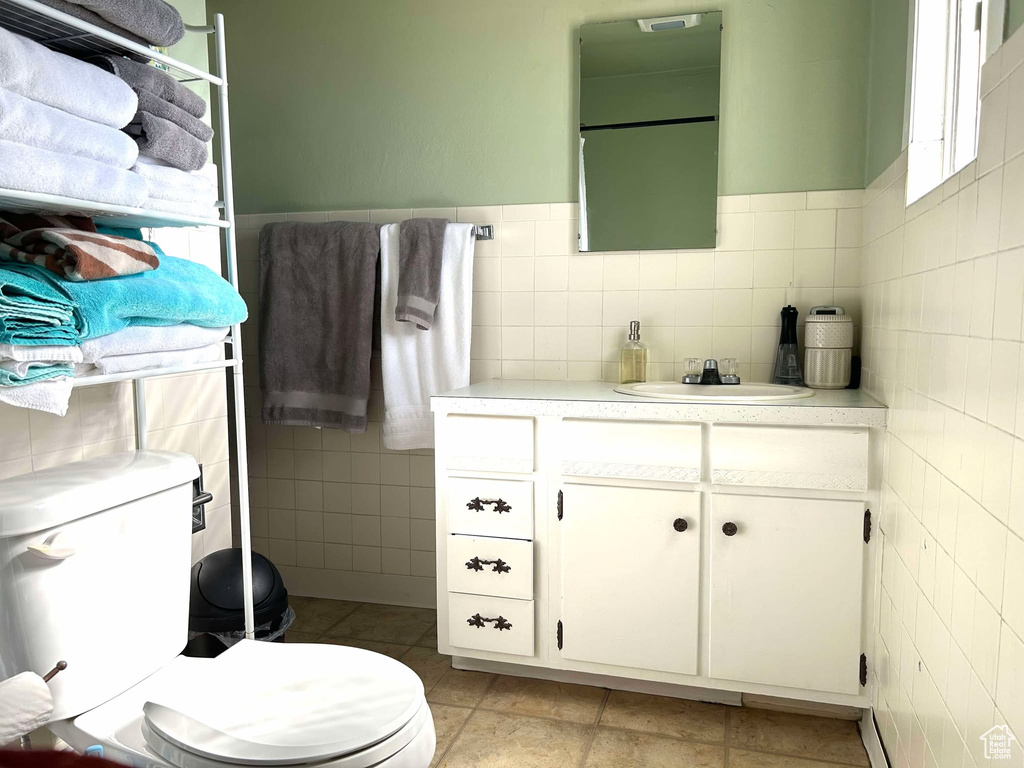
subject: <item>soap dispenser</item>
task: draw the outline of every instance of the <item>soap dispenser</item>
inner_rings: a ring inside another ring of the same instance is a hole
[[[798,352],[797,331],[798,310],[790,304],[781,309],[781,332],[773,380],[773,383],[794,386],[805,386]]]
[[[620,352],[620,384],[635,383],[642,383],[646,381],[647,356],[647,348],[640,340],[640,322],[635,320],[630,322],[629,339]]]

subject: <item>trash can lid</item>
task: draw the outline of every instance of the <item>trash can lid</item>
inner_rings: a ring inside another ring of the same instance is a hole
[[[244,628],[244,618],[242,571],[242,554],[239,548],[230,548],[211,553],[193,565],[190,604],[190,629],[194,631],[228,631]],[[287,610],[287,592],[279,572],[269,560],[259,553],[252,553],[253,599],[256,625],[274,618]]]

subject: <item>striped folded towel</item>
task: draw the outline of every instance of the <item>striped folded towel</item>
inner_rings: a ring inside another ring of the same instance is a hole
[[[156,269],[160,261],[152,248],[143,241],[112,235],[97,233],[90,218],[1,213],[0,218],[0,259],[36,264],[70,281],[80,282],[136,274]]]

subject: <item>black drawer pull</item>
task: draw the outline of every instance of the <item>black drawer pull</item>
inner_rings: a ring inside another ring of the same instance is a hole
[[[502,573],[510,573],[511,567],[501,559],[491,560],[483,560],[477,557],[475,557],[466,562],[467,569],[479,572],[484,570],[484,565],[493,565],[492,572],[501,574]]]
[[[494,511],[500,514],[504,512],[510,512],[512,507],[501,498],[495,499],[483,499],[476,497],[466,504],[467,509],[478,511],[484,511],[485,506],[493,505]]]
[[[677,518],[673,524],[674,530],[678,532],[683,532],[687,530],[688,524],[686,520],[682,518]]]
[[[486,623],[494,623],[494,628],[500,631],[511,630],[512,626],[504,617],[499,615],[497,618],[485,618],[478,613],[466,620],[469,626],[483,629]]]
[[[723,533],[727,536],[733,536],[737,533],[738,529],[737,525],[732,522],[726,522],[722,527]]]

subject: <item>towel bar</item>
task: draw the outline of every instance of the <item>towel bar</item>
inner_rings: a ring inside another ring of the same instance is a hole
[[[494,240],[493,225],[475,225],[473,228],[472,233],[477,240]]]

